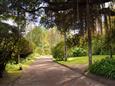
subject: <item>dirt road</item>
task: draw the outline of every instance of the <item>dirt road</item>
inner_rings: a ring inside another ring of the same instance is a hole
[[[21,77],[18,79],[11,85],[9,86],[105,86],[107,85],[103,85],[103,84],[91,79],[86,77],[80,73],[78,72],[73,71],[68,68],[54,62],[53,61],[51,58],[45,57],[40,59],[39,59],[28,68],[29,69],[24,70],[24,71]]]

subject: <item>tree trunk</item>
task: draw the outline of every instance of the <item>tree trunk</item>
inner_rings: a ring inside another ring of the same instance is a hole
[[[111,18],[109,14],[109,30],[110,34],[108,34],[109,36],[110,41],[109,46],[110,54],[110,58],[112,58],[112,40],[111,35],[113,31],[112,32],[111,23]]]
[[[86,11],[87,9],[87,24],[88,36],[88,51],[89,63],[89,67],[92,63],[92,42],[91,31],[90,22],[90,18],[89,14],[90,16],[89,11],[89,0],[87,0]]]
[[[6,64],[5,66],[5,64],[0,64],[0,78],[4,77],[3,76],[3,73],[5,69]]]
[[[111,26],[111,19],[109,15],[108,14],[108,17],[106,13],[104,16],[105,21],[105,25],[106,31],[108,38],[107,36],[108,40],[109,52],[109,57],[111,60],[112,56],[112,45],[111,38],[112,40],[111,36],[112,32],[111,34],[112,31]]]
[[[114,56],[112,56],[112,46],[110,44],[109,48],[110,52],[110,57],[109,55],[110,59]]]
[[[88,53],[89,61],[89,65],[93,64],[92,63],[92,38],[91,33],[91,29],[89,27],[88,32]]]
[[[19,64],[20,62],[20,56],[18,52],[18,55],[16,57],[16,64]]]
[[[65,31],[64,34],[64,61],[67,61],[67,44],[66,46],[67,35]]]

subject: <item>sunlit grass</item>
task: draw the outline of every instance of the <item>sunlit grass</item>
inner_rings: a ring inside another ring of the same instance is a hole
[[[29,65],[33,63],[38,57],[39,59],[39,54],[37,53],[33,53],[31,54],[27,57],[25,58],[27,59],[20,60],[22,61],[18,64],[14,64],[8,63],[6,66],[6,71],[9,73],[19,73],[20,71],[19,70],[20,66],[24,69],[29,67]]]
[[[69,57],[67,61],[58,61],[58,63],[65,64],[66,65],[67,63],[67,65],[80,64],[88,64],[88,56],[84,56],[80,57]],[[105,58],[109,56],[107,55],[93,55],[92,59],[93,57],[93,62],[97,61],[101,61],[100,60]],[[115,55],[114,56],[115,58]]]

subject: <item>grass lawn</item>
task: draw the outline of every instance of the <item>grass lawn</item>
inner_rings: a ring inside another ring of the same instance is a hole
[[[70,57],[69,56],[68,61],[64,62],[66,61],[59,61],[57,62],[63,64],[67,65],[80,64],[88,64],[88,56],[83,56],[81,57]],[[92,59],[93,57],[93,62],[98,61],[107,57],[109,56],[107,55],[93,55]],[[114,56],[115,58],[115,55]]]
[[[20,65],[21,65],[23,69],[28,68],[30,64],[32,64],[38,57],[39,59],[39,55],[35,52],[26,57],[26,59],[21,60],[21,63],[19,64],[15,64],[11,63],[13,64],[9,63],[7,64],[6,67],[6,72],[4,74],[3,78],[0,78],[0,83],[4,85],[5,86],[9,85],[9,83],[11,83],[13,81],[17,80],[21,75],[21,71],[19,69]],[[0,86],[1,86],[1,85],[0,84]]]
[[[23,69],[28,68],[30,64],[31,64],[40,56],[36,53],[34,53],[30,54],[27,58],[26,56],[26,59],[24,59],[19,63],[21,64],[14,64],[8,63],[6,66],[6,71],[9,73],[19,73],[20,71],[19,72],[19,68],[21,65]]]

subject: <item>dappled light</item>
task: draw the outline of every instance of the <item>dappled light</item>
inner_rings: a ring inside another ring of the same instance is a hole
[[[0,86],[114,86],[115,84],[115,0],[0,0]]]

